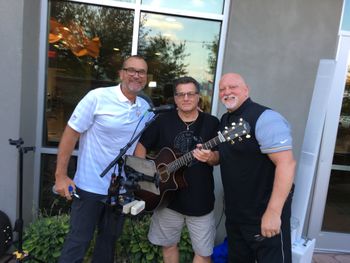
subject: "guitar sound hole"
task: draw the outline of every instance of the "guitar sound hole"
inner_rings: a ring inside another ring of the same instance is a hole
[[[164,182],[168,181],[168,180],[170,176],[167,170],[167,166],[165,165],[160,165],[159,167],[158,165],[158,170],[160,177],[160,181],[164,183]]]

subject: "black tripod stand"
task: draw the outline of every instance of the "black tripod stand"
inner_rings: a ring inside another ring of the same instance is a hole
[[[19,190],[18,188],[19,194],[19,216],[15,223],[14,231],[18,233],[18,243],[17,250],[13,252],[13,254],[6,262],[10,262],[13,258],[17,262],[21,262],[32,259],[33,260],[44,263],[44,262],[34,257],[29,255],[28,252],[23,251],[23,211],[22,213],[23,207],[23,155],[29,151],[34,151],[36,147],[23,147],[23,141],[20,137],[18,140],[9,139],[9,144],[14,146],[18,149],[19,157]]]

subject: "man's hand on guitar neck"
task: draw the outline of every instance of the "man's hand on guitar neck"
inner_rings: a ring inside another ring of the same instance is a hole
[[[202,144],[197,144],[197,148],[193,150],[193,156],[198,160],[202,162],[205,162],[210,165],[217,165],[219,162],[219,155],[218,151],[214,151],[203,149]]]

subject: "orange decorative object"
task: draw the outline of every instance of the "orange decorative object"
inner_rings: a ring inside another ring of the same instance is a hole
[[[51,18],[50,22],[49,43],[55,43],[59,41],[72,51],[74,55],[79,57],[88,55],[92,57],[97,58],[99,55],[101,45],[99,37],[95,37],[91,40],[86,36],[81,26],[75,22],[71,22],[67,27],[57,22],[55,19]]]

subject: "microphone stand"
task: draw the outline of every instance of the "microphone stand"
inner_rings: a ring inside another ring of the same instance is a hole
[[[23,141],[21,137],[17,140],[9,139],[9,144],[14,146],[18,149],[19,157],[19,205],[18,210],[19,216],[15,223],[14,231],[18,233],[18,243],[17,250],[14,251],[12,256],[4,262],[9,262],[13,259],[15,259],[15,262],[22,262],[28,260],[33,260],[41,263],[45,263],[31,255],[26,251],[24,251],[22,246],[23,244],[23,187],[23,155],[30,151],[35,151],[35,147],[22,147]]]
[[[108,196],[107,203],[112,204],[110,205],[115,205],[117,200],[116,200],[114,195],[118,194],[119,192],[120,185],[121,179],[121,175],[122,167],[124,164],[123,156],[125,155],[127,151],[136,141],[141,135],[148,126],[154,121],[155,121],[159,114],[155,114],[150,120],[146,122],[143,128],[122,148],[121,148],[119,153],[113,161],[104,169],[100,175],[101,178],[105,176],[111,168],[117,164],[118,162],[118,176],[115,175],[115,173],[112,174],[110,188],[109,186],[108,192]]]

